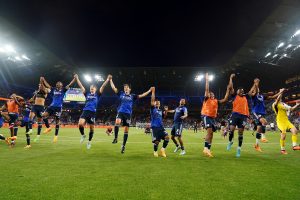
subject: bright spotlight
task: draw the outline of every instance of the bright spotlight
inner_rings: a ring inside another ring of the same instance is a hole
[[[18,56],[15,56],[14,58],[19,61],[23,60]]]
[[[290,44],[285,48],[287,49],[293,46],[291,45],[293,44]]]
[[[0,46],[0,51],[1,53],[5,52],[5,49],[1,47]]]
[[[14,52],[16,52],[14,48],[10,45],[6,45],[5,47],[5,51],[9,53]]]
[[[209,75],[208,79],[210,80],[208,81],[212,81],[214,79],[214,75]]]
[[[298,29],[294,34],[292,37],[294,37],[300,34],[300,29]]]
[[[287,54],[283,54],[283,57],[287,57]]]
[[[84,74],[84,78],[87,82],[91,82],[92,81],[92,77],[90,75],[86,74],[85,76]]]
[[[101,82],[99,81],[104,81],[103,77],[100,75],[96,74],[94,77],[96,81]]]
[[[283,47],[285,43],[283,42],[282,42],[276,47],[279,48]]]
[[[204,77],[204,75],[200,74],[202,75],[197,75],[194,80],[195,81],[201,81]]]
[[[271,52],[269,52],[265,55],[265,59],[266,58],[271,55]]]
[[[24,53],[22,56],[23,59],[30,60]]]
[[[279,55],[277,54],[276,54],[272,57],[275,58]]]

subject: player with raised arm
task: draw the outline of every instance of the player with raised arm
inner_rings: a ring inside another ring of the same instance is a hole
[[[249,90],[249,94],[252,98],[252,112],[255,125],[256,135],[256,142],[254,146],[255,150],[261,152],[262,152],[261,148],[259,144],[259,141],[266,142],[268,141],[265,136],[267,121],[265,118],[266,112],[265,100],[274,99],[278,97],[280,93],[278,93],[272,96],[268,95],[261,94],[260,91],[259,87],[260,79],[256,78],[250,91]]]
[[[174,151],[174,153],[178,152],[181,149],[180,155],[184,155],[186,154],[182,138],[183,122],[183,120],[187,118],[188,116],[188,112],[186,106],[185,108],[186,100],[182,98],[181,100],[180,98],[179,106],[174,110],[168,110],[168,109],[167,105],[165,108],[165,113],[174,113],[174,117],[173,124],[171,132],[171,138],[174,143],[176,147]],[[178,140],[178,142],[177,143],[176,137]]]
[[[160,154],[162,157],[166,157],[166,153],[165,150],[169,142],[169,138],[168,134],[165,130],[163,124],[162,117],[163,119],[163,112],[160,108],[160,101],[155,99],[155,89],[156,88],[152,87],[151,104],[150,115],[151,113],[151,122],[152,136],[152,140],[154,151],[154,157],[158,157],[158,147],[161,140],[164,140],[162,148],[160,150]]]
[[[216,99],[214,94],[209,88],[209,78],[208,73],[206,73],[205,80],[206,80],[205,93],[205,97],[201,112],[205,128],[207,131],[207,133],[204,144],[204,149],[203,151],[204,155],[208,156],[209,157],[213,157],[211,150],[210,152],[213,137],[213,133],[217,130],[217,126],[215,120],[216,116],[217,118],[218,106],[219,104],[224,103],[228,100],[229,95],[229,91],[230,89],[228,84],[226,92],[224,99],[218,100]],[[230,82],[232,82],[232,78],[236,75],[232,74],[230,77]]]
[[[128,137],[129,126],[131,121],[132,110],[134,102],[137,99],[145,97],[151,92],[151,89],[144,93],[139,95],[133,94],[131,94],[131,88],[129,84],[124,84],[123,86],[123,90],[125,91],[118,91],[113,82],[112,77],[110,79],[110,84],[113,90],[119,97],[120,104],[117,110],[117,114],[115,123],[114,132],[115,136],[113,142],[112,141],[113,144],[117,143],[118,139],[119,126],[121,125],[125,127],[124,129],[124,133],[123,142],[121,148],[121,153],[125,153],[125,148]]]
[[[248,103],[249,95],[245,93],[243,88],[239,87],[235,94],[234,95],[234,90],[232,80],[229,85],[230,92],[232,95],[233,99],[232,104],[233,104],[232,113],[229,121],[230,125],[229,140],[229,142],[227,146],[227,150],[230,150],[233,144],[234,132],[237,126],[238,128],[238,145],[236,153],[236,157],[240,157],[241,155],[241,149],[243,141],[243,137],[244,127],[246,123],[246,121],[249,117],[249,110]]]
[[[32,132],[33,121],[35,117],[37,118],[38,126],[38,130],[36,138],[35,137],[34,142],[38,142],[40,138],[40,135],[42,127],[42,114],[44,111],[45,100],[47,96],[50,91],[50,89],[48,88],[43,84],[42,77],[40,77],[40,81],[38,90],[36,91],[34,95],[30,100],[32,102],[34,102],[32,109],[29,116],[29,129],[27,133],[25,134],[30,135]],[[30,148],[29,146],[25,146],[25,148]],[[30,137],[29,139],[29,144],[30,142]]]
[[[102,94],[104,90],[104,89],[109,81],[111,75],[108,75],[107,79],[104,81],[98,92],[97,91],[97,87],[94,85],[90,85],[90,91],[86,93],[86,90],[82,84],[77,74],[75,74],[74,77],[81,90],[84,95],[85,93],[86,100],[84,108],[79,120],[78,124],[81,135],[80,143],[82,144],[85,140],[86,136],[84,132],[84,127],[86,123],[88,123],[90,128],[89,137],[87,145],[87,149],[91,149],[91,143],[94,133],[94,127],[96,114],[98,103]]]
[[[63,99],[65,95],[65,93],[69,88],[75,81],[75,78],[65,87],[64,88],[62,82],[58,81],[56,84],[56,87],[54,88],[46,81],[44,77],[42,77],[42,82],[47,88],[51,88],[52,99],[52,103],[50,105],[42,115],[43,119],[44,122],[47,129],[43,132],[45,133],[49,133],[51,130],[49,123],[48,118],[49,117],[53,116],[55,119],[55,135],[53,141],[53,143],[56,143],[58,138],[58,134],[60,125],[60,119],[63,103]]]
[[[285,90],[281,88],[280,93],[275,101],[272,105],[272,108],[276,115],[276,120],[278,129],[281,131],[281,136],[280,140],[281,152],[283,154],[287,154],[285,147],[286,132],[291,130],[292,136],[292,149],[295,150],[300,150],[300,146],[297,142],[297,130],[295,126],[289,121],[288,117],[289,113],[293,111],[300,105],[299,101],[292,107],[282,102],[282,96]]]

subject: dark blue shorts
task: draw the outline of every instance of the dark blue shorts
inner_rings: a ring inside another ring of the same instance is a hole
[[[214,133],[217,129],[216,123],[214,118],[207,116],[202,116],[204,124],[205,129],[212,128],[212,129]]]
[[[253,118],[256,125],[257,126],[262,126],[261,122],[260,121],[261,118],[264,118],[264,115],[255,113],[253,113]]]
[[[11,124],[15,123],[18,119],[18,114],[16,113],[8,113],[10,119],[9,120],[9,124]]]
[[[87,123],[92,125],[96,123],[95,122],[96,112],[85,110],[84,110],[81,115],[80,118],[85,119]]]
[[[32,112],[36,114],[34,115],[39,118],[43,117],[42,116],[43,111],[44,113],[44,106],[38,105],[33,105],[32,108]]]
[[[181,123],[174,123],[172,127],[171,134],[172,136],[176,136],[181,137],[183,128],[183,124]]]
[[[168,134],[163,127],[152,127],[152,142],[164,140],[165,137],[169,135]]]
[[[119,112],[116,117],[116,119],[121,119],[122,126],[126,126],[129,127],[131,122],[131,115],[127,113],[125,113]]]
[[[61,115],[62,108],[60,107],[56,107],[50,106],[46,109],[45,113],[46,112],[50,115],[48,116],[53,116],[57,119],[59,119]]]
[[[246,121],[248,117],[244,115],[236,113],[232,113],[231,117],[229,121],[230,125],[235,126],[237,126],[239,128],[244,128],[245,124],[246,126]]]

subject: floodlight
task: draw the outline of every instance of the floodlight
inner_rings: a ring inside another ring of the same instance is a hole
[[[271,52],[269,52],[265,55],[265,59],[266,58],[271,55]]]
[[[92,81],[92,77],[90,75],[86,74],[85,73],[84,78],[87,82],[91,82]]]
[[[283,42],[282,42],[276,47],[279,48],[283,47],[285,43]]]
[[[104,81],[103,77],[101,75],[97,74],[94,76],[94,77],[96,81]]]
[[[212,81],[214,79],[214,75],[209,75],[208,79],[210,80],[208,81]]]
[[[292,37],[294,37],[300,34],[300,29],[298,29],[293,35]]]
[[[276,54],[272,57],[275,58],[279,55],[277,54]]]
[[[22,56],[23,59],[30,60],[24,53]]]
[[[197,75],[194,80],[197,81],[201,81],[204,77],[204,75],[200,74],[201,75]]]
[[[10,45],[5,45],[5,51],[9,53],[14,52],[16,52],[14,48]]]

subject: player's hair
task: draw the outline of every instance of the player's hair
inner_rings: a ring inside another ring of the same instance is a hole
[[[97,89],[97,86],[95,84],[91,84],[90,87],[93,87]]]
[[[239,86],[238,88],[237,86],[237,90],[242,89],[244,90],[244,87]]]
[[[131,90],[131,84],[126,83],[122,85],[124,86],[122,87],[128,86]]]

